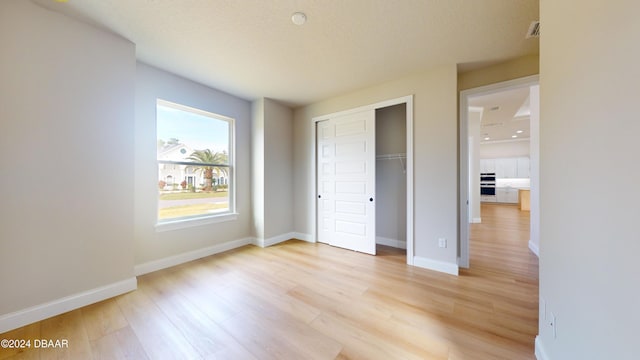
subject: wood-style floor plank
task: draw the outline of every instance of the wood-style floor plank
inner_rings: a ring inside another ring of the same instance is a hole
[[[529,214],[509,205],[482,204],[482,224],[471,224],[470,269],[462,269],[458,277],[406,265],[405,250],[378,245],[377,257],[323,245],[293,240],[264,249],[248,246],[139,277],[139,290],[2,334],[0,338],[69,339],[69,349],[0,349],[0,359],[350,359],[446,359],[451,360],[534,359],[534,340],[538,326],[538,259],[528,250]]]

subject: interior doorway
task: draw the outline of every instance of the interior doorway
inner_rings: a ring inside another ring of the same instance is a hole
[[[335,203],[325,202],[323,196],[324,179],[319,172],[324,171],[321,167],[320,151],[325,151],[319,147],[319,134],[325,121],[368,111],[374,111],[376,118],[376,136],[372,146],[367,146],[367,152],[374,157],[373,169],[376,174],[374,195],[369,191],[366,195],[367,202],[374,205],[375,222],[374,227],[374,244],[406,248],[407,264],[413,265],[414,255],[413,220],[413,97],[412,95],[313,118],[312,137],[317,142],[312,155],[314,164],[312,178],[316,193],[312,195],[314,204],[312,216],[316,219],[313,231],[315,241],[328,242],[322,233],[338,223],[326,225],[325,219],[332,221],[330,217],[321,218],[325,206],[335,212]],[[379,167],[387,170],[396,166],[395,177],[388,172],[380,173],[374,170]],[[400,193],[401,199],[393,198]],[[403,215],[399,219],[398,211]]]
[[[536,255],[539,233],[539,111],[539,94],[538,75],[463,91],[460,95],[460,202],[459,210],[460,228],[460,240],[458,266],[465,268],[470,267],[469,258],[470,226],[474,223],[482,222],[481,204],[510,204],[530,212],[531,221],[529,247]]]

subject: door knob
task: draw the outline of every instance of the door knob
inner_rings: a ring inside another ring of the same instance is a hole
[[[321,195],[318,195],[318,198],[321,198]]]
[[[373,202],[373,198],[372,197],[368,200],[371,202]]]

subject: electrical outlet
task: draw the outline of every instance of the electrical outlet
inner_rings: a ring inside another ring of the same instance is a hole
[[[550,314],[548,324],[552,327],[553,337],[554,339],[557,338],[557,326],[556,319],[555,315],[551,312]]]
[[[446,238],[440,238],[439,237],[438,242],[440,248],[445,248],[447,247],[447,243]]]

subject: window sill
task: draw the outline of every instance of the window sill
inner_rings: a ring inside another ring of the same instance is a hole
[[[155,224],[156,232],[163,232],[176,230],[194,227],[211,224],[223,222],[236,220],[239,214],[237,213],[225,213],[227,214],[216,215],[204,217],[192,218],[170,221],[162,222]]]

